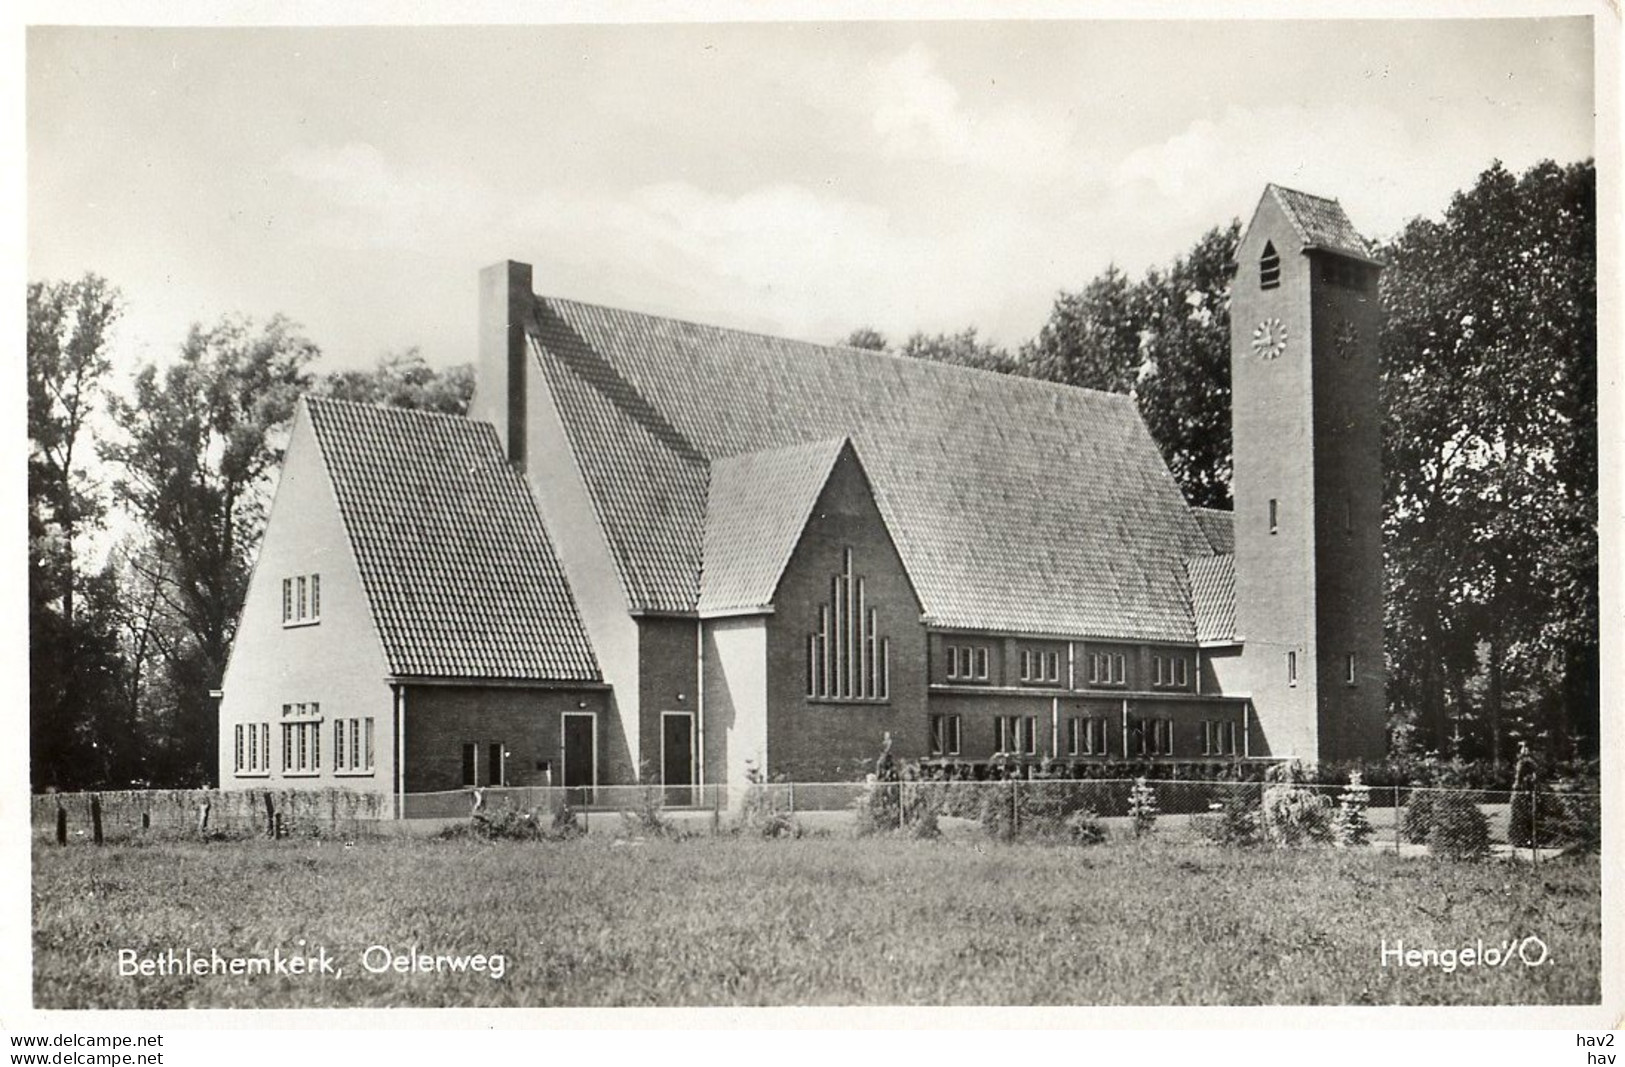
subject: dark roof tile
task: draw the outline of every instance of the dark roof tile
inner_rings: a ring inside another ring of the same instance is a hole
[[[524,480],[507,462],[492,425],[463,418],[307,397],[304,404],[338,499],[339,509],[393,675],[475,680],[598,681],[601,676],[572,596]]]

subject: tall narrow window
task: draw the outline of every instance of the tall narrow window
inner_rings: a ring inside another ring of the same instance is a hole
[[[1289,685],[1294,686],[1297,684],[1298,676],[1298,668],[1296,650],[1287,652],[1287,669]]]
[[[464,743],[462,747],[462,783],[464,787],[470,787],[476,784],[478,745],[473,743]]]
[[[1259,276],[1260,288],[1266,290],[1277,288],[1280,282],[1280,258],[1275,249],[1272,242],[1267,241],[1259,262]]]
[[[1356,654],[1352,652],[1348,652],[1345,658],[1345,670],[1346,684],[1352,686],[1356,684]]]
[[[865,579],[854,573],[853,553],[849,548],[843,552],[841,572],[831,577],[830,602],[819,607],[817,631],[809,636],[807,664],[808,676],[807,695],[812,698],[850,700],[889,700],[889,641],[878,633],[878,609],[868,606]],[[951,646],[944,648],[949,678],[958,676],[960,666],[957,650]]]
[[[1272,497],[1268,502],[1268,514],[1269,534],[1274,535],[1278,533],[1279,523],[1279,515],[1278,500]]]
[[[282,584],[282,621],[286,623],[293,620],[293,578],[284,578]]]
[[[320,620],[320,574],[311,574],[310,579],[310,617],[315,620]]]

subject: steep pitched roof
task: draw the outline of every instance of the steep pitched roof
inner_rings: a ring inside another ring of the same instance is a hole
[[[336,494],[341,517],[393,675],[475,680],[598,681],[601,675],[572,596],[524,480],[507,462],[492,425],[463,418],[307,397],[304,404]]]
[[[1325,249],[1367,260],[1371,258],[1370,248],[1355,228],[1338,201],[1324,198],[1270,184],[1265,194],[1274,198],[1306,246]]]
[[[1234,552],[1233,518],[1232,511],[1192,506],[1192,513],[1207,539],[1214,554],[1229,554]]]
[[[1231,554],[1193,557],[1184,561],[1195,620],[1196,638],[1199,642],[1228,642],[1236,640],[1236,604],[1234,558]]]
[[[703,548],[698,610],[708,612],[764,607],[771,603],[778,581],[847,440],[838,438],[721,458],[711,464]]]
[[[1182,560],[1211,551],[1137,413],[1131,398],[860,350],[821,346],[548,298],[539,300],[531,346],[556,404],[634,611],[692,611],[698,607],[712,460],[849,435],[863,458],[875,498],[931,622],[944,626],[1185,642],[1195,635]]]

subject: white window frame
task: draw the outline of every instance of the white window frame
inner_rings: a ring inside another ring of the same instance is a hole
[[[282,580],[282,625],[286,628],[316,625],[321,622],[320,603],[320,573],[312,573],[287,577]]]

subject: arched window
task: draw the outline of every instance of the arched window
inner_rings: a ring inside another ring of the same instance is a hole
[[[1275,249],[1272,242],[1267,241],[1259,262],[1259,272],[1260,288],[1265,290],[1278,288],[1280,279],[1280,258]]]

